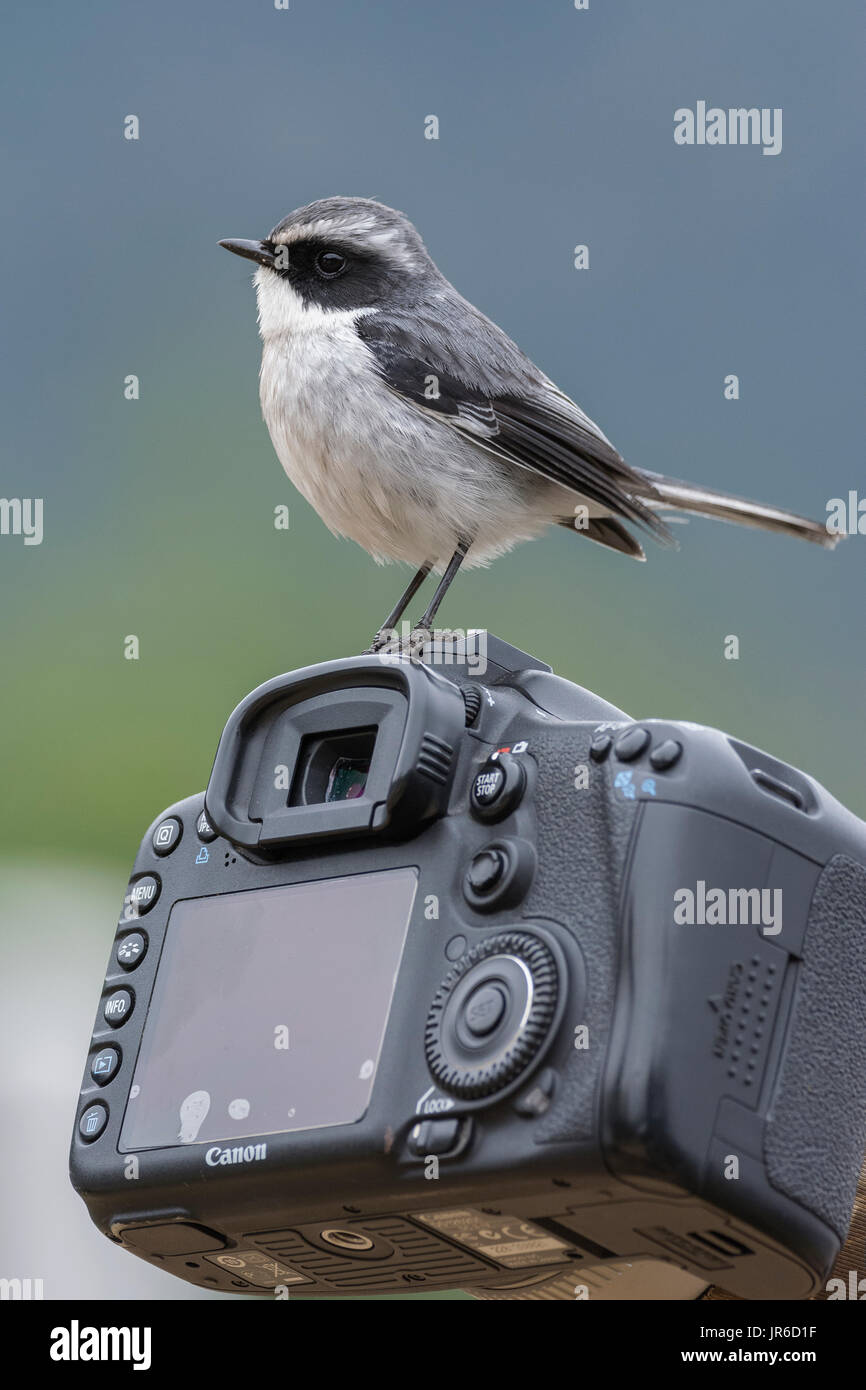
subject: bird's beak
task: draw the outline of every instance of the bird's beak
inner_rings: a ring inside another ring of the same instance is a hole
[[[273,246],[268,242],[254,240],[232,239],[226,239],[219,242],[220,246],[242,257],[250,259],[261,265],[273,268],[275,258],[275,252]]]

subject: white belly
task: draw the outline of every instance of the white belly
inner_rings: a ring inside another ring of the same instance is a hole
[[[400,560],[419,566],[430,559],[441,570],[463,535],[478,537],[467,565],[484,564],[519,541],[537,534],[555,515],[569,514],[575,499],[533,477],[503,467],[447,425],[429,417],[390,391],[376,372],[372,355],[354,331],[353,314],[304,308],[286,286],[296,305],[291,329],[285,329],[285,300],[281,305],[280,332],[268,333],[267,312],[260,289],[260,312],[264,342],[260,387],[263,414],[282,467],[332,532],[354,539],[379,561]]]

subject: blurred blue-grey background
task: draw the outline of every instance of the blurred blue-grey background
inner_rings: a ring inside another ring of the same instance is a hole
[[[65,1146],[117,905],[142,830],[163,805],[204,786],[224,718],[245,691],[279,671],[361,649],[404,580],[330,534],[284,478],[260,419],[257,397],[258,344],[249,267],[216,247],[220,236],[260,237],[293,206],[336,193],[379,197],[414,219],[440,267],[598,421],[630,462],[825,517],[827,500],[866,486],[862,464],[862,121],[862,13],[856,2],[625,0],[577,11],[571,0],[382,1],[294,0],[281,12],[268,0],[92,0],[85,8],[48,0],[5,10],[0,71],[2,226],[2,496],[44,498],[44,543],[0,535],[3,793],[0,802],[3,1063],[0,1275],[45,1277],[47,1296],[184,1298],[195,1293],[108,1247],[65,1182]],[[644,568],[559,531],[455,583],[442,614],[447,624],[490,628],[637,715],[665,714],[717,724],[802,766],[863,815],[864,537],[851,537],[834,552],[697,519],[678,529],[679,552],[653,549]],[[675,146],[673,111],[696,104],[783,108],[783,151]],[[590,269],[573,269],[575,245],[589,245]],[[139,116],[140,140],[124,139],[124,117]],[[273,527],[277,505],[290,505],[290,530]],[[740,660],[723,659],[727,635],[739,636]],[[740,400],[725,400],[724,378],[739,376]],[[127,375],[140,377],[140,399],[124,399]],[[126,636],[139,637],[140,660],[124,659]],[[439,117],[439,141],[423,138],[429,114]]]

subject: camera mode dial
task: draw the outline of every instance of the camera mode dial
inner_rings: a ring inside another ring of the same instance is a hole
[[[481,1099],[510,1085],[535,1058],[547,1036],[556,1011],[561,985],[561,969],[551,948],[537,936],[513,931],[485,940],[458,960],[436,993],[428,1017],[425,1033],[425,1049],[429,1069],[441,1088],[464,1099]]]

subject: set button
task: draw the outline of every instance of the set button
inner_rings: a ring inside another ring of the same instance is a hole
[[[128,990],[123,989],[112,992],[106,999],[103,1008],[103,1016],[106,1022],[113,1027],[120,1027],[129,1017],[133,1009],[134,1001],[132,994]]]
[[[79,1134],[84,1141],[89,1143],[99,1138],[106,1126],[108,1119],[108,1111],[103,1102],[97,1102],[88,1107],[81,1115],[78,1126]]]
[[[496,984],[484,984],[467,999],[463,1007],[463,1016],[466,1027],[472,1036],[478,1038],[484,1038],[499,1025],[506,1011],[508,1001],[502,989]]]
[[[183,830],[181,821],[175,817],[168,817],[157,826],[152,835],[152,846],[155,853],[161,857],[170,854],[177,846],[182,836]]]
[[[90,1076],[98,1085],[106,1085],[116,1073],[120,1064],[121,1056],[119,1050],[111,1045],[103,1048],[92,1057],[90,1065]]]
[[[126,970],[133,970],[139,965],[145,954],[147,947],[147,939],[141,932],[133,932],[123,937],[117,944],[115,951],[115,957],[118,963]]]

